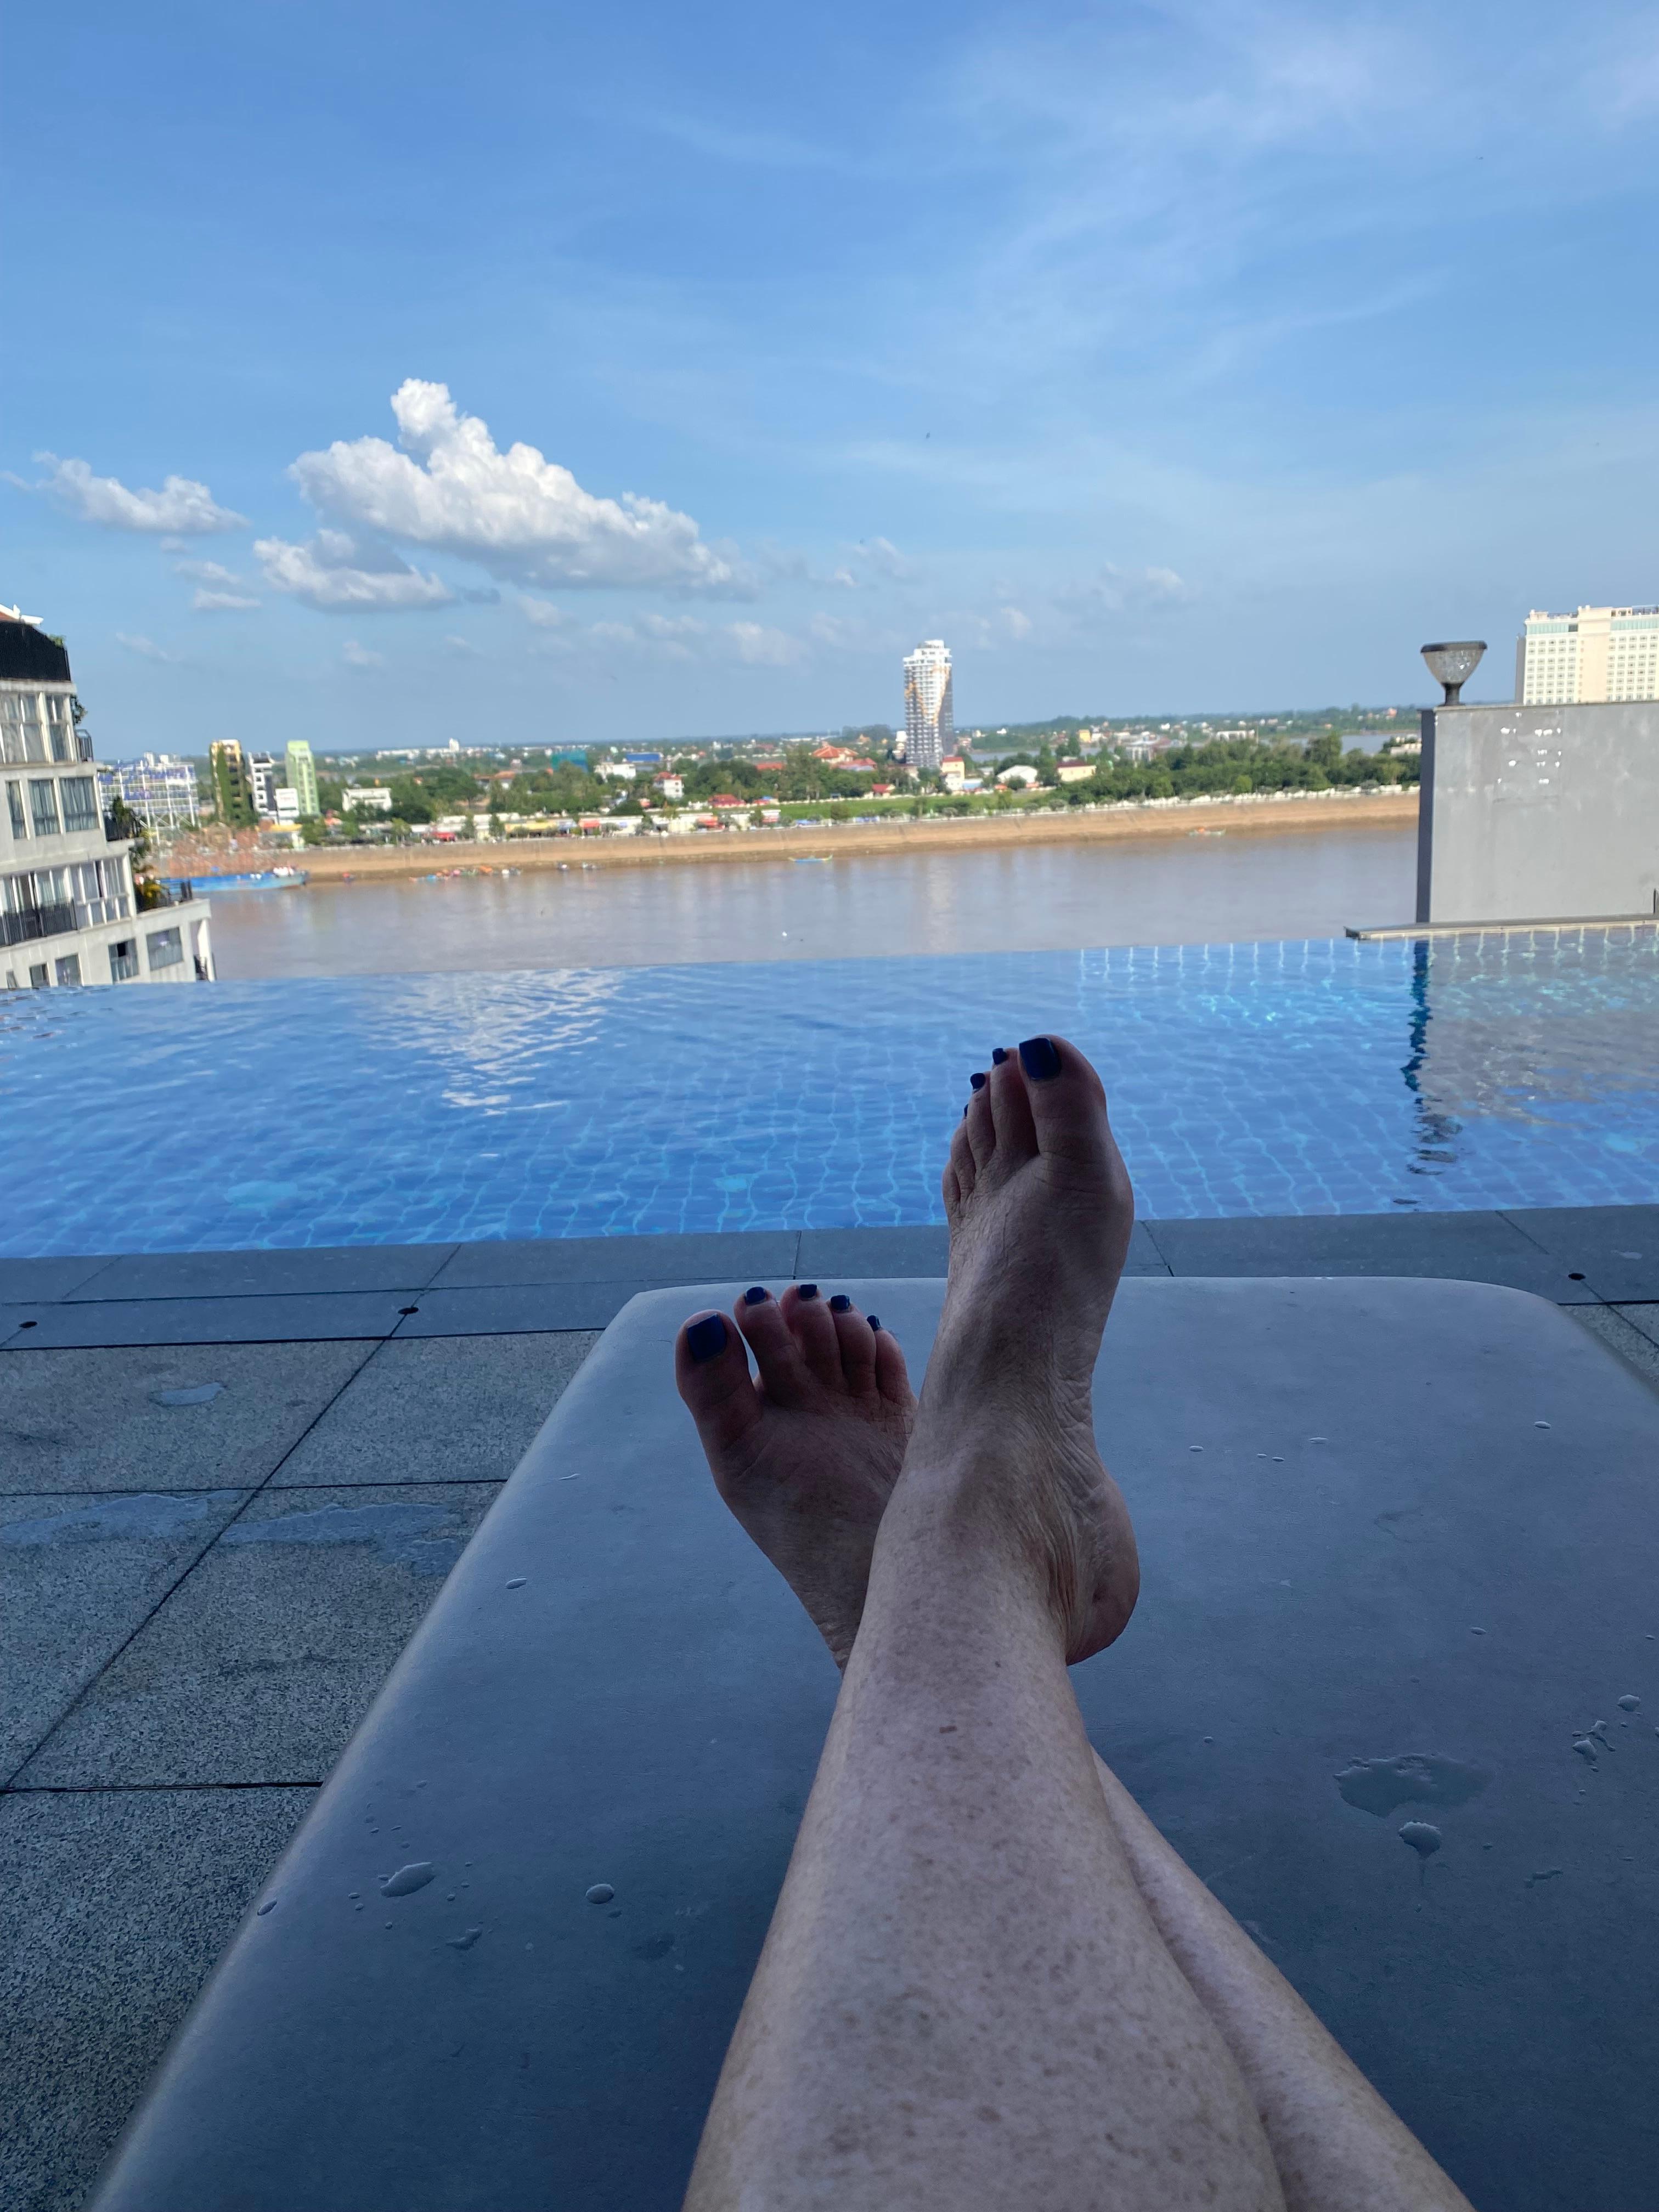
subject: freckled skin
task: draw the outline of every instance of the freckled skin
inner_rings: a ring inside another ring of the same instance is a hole
[[[1011,1055],[998,1060],[954,1136],[944,1188],[953,1243],[945,1310],[920,1410],[891,1338],[796,1293],[734,1311],[761,1372],[753,1382],[736,1335],[706,1364],[677,1346],[678,1375],[723,1498],[801,1598],[847,1677],[788,1878],[708,2119],[687,2211],[960,2212],[960,2208],[1290,2207],[1299,2212],[1469,2212],[1464,2200],[1085,1744],[1063,1663],[1109,1642],[1127,1620],[1138,1589],[1133,1531],[1095,1450],[1088,1385],[1129,1233],[1133,1206],[1093,1069],[1063,1042],[1051,1085],[1030,1084]]]

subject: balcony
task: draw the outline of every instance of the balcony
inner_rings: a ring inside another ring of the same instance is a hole
[[[0,945],[9,946],[75,931],[79,925],[74,903],[61,903],[27,908],[16,912],[0,913]]]

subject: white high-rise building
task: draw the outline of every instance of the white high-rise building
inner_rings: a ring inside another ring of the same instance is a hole
[[[943,759],[955,750],[951,653],[942,640],[924,641],[903,661],[905,707],[906,765],[918,770],[939,770]]]
[[[1531,705],[1613,702],[1659,700],[1659,607],[1579,607],[1575,613],[1530,612],[1516,645],[1516,702]]]
[[[76,696],[66,648],[15,610],[0,609],[0,990],[212,977],[208,902],[133,883],[130,858],[132,840],[113,833],[100,803],[100,777],[111,772],[94,760],[90,738],[76,723]]]

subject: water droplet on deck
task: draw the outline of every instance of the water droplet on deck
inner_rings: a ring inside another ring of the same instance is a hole
[[[261,1917],[273,1910],[276,1900],[272,1899],[261,1904],[257,1909],[257,1915]]]
[[[471,1948],[481,1936],[483,1930],[479,1925],[467,1929],[462,1935],[447,1940],[449,1947],[465,1951]]]
[[[1618,1698],[1618,1704],[1620,1710],[1628,1713],[1633,1712],[1638,1710],[1641,1701],[1638,1696],[1633,1693],[1627,1693]]]
[[[435,1869],[431,1862],[415,1862],[402,1867],[380,1884],[381,1894],[389,1897],[401,1897],[416,1892],[434,1879]]]
[[[1403,1802],[1415,1802],[1448,1808],[1460,1806],[1483,1791],[1492,1778],[1488,1772],[1472,1765],[1433,1754],[1407,1754],[1352,1762],[1334,1778],[1344,1801],[1381,1819]]]
[[[152,1402],[165,1407],[185,1407],[211,1403],[225,1389],[225,1385],[218,1382],[210,1382],[198,1386],[157,1390],[149,1394]]]
[[[585,1893],[586,1901],[596,1905],[608,1904],[615,1896],[614,1888],[609,1883],[601,1882],[590,1887]]]
[[[1472,1626],[1469,1631],[1470,1634],[1483,1636],[1487,1632],[1484,1627],[1477,1626]]]
[[[1541,1430],[1547,1430],[1552,1426],[1549,1422],[1542,1420],[1536,1420],[1534,1425],[1535,1429]]]
[[[1194,1453],[1202,1452],[1203,1447],[1200,1445],[1194,1444],[1188,1447],[1189,1451]]]
[[[1559,1867],[1552,1869],[1534,1871],[1528,1875],[1525,1886],[1530,1887],[1536,1884],[1559,1876],[1563,1872]]]
[[[1591,1764],[1595,1763],[1596,1757],[1596,1747],[1589,1736],[1583,1736],[1573,1741],[1571,1748]]]
[[[357,1892],[348,1893],[349,1900],[356,1902],[359,1898],[361,1893]]]
[[[1328,1438],[1322,1436],[1314,1436],[1310,1437],[1309,1442],[1316,1443],[1323,1443],[1328,1442]]]
[[[527,1578],[522,1576],[508,1578],[506,1586],[508,1589],[516,1589],[526,1586]]]
[[[1400,1838],[1423,1860],[1441,1849],[1443,1838],[1438,1828],[1429,1823],[1413,1820],[1404,1824],[1399,1832]]]
[[[1600,1739],[1604,1745],[1607,1744],[1608,1734],[1607,1723],[1603,1720],[1598,1720],[1592,1724],[1589,1733],[1593,1736]]]

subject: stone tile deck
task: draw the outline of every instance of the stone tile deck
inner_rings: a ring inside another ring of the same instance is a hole
[[[12,2212],[75,2212],[171,2033],[471,1532],[608,1321],[636,1291],[665,1284],[942,1273],[945,1232],[929,1226],[502,1244],[0,1261],[0,1658],[6,1688],[0,1762],[0,2100],[15,2117],[0,2154],[0,2198]],[[1461,1275],[1553,1298],[1659,1386],[1659,1206],[1499,1213],[1139,1224],[1129,1263],[1137,1274]]]

